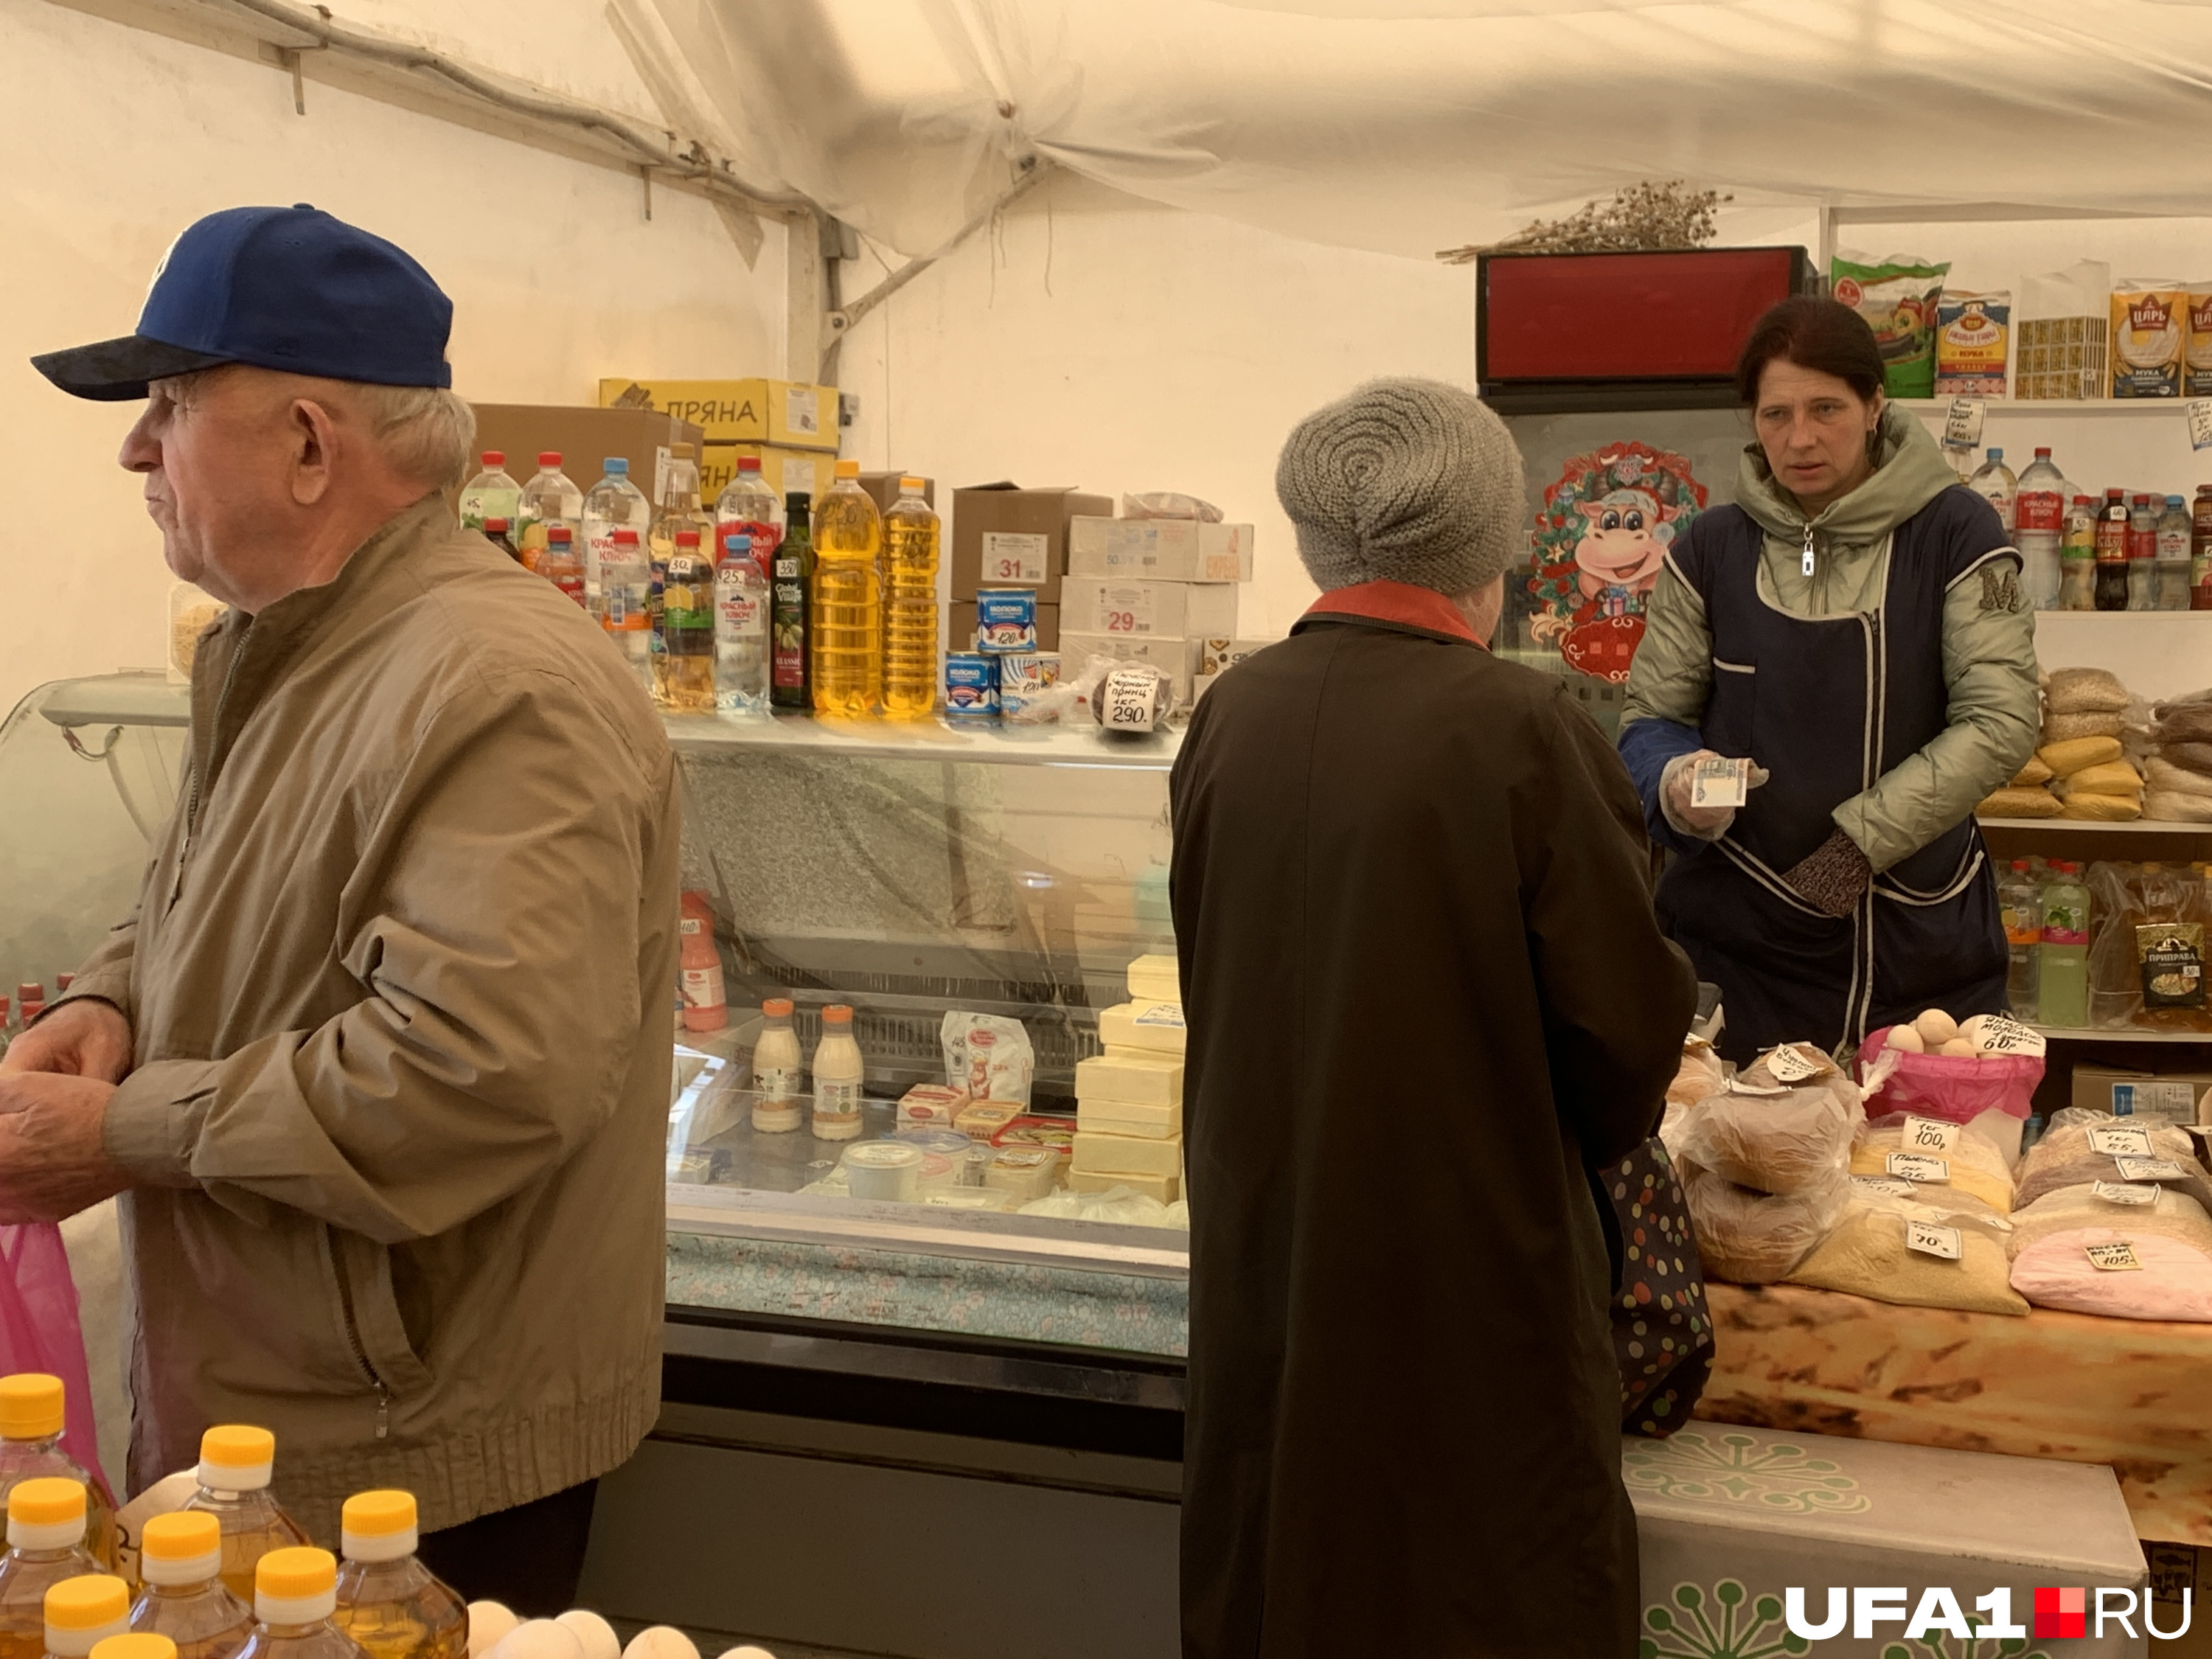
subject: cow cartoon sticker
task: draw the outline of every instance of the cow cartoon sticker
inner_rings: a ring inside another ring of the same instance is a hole
[[[1535,564],[1528,586],[1535,600],[1531,634],[1539,643],[1554,641],[1570,667],[1613,684],[1623,684],[1644,630],[1644,610],[1669,546],[1706,503],[1707,495],[1685,457],[1630,440],[1569,458],[1557,482],[1547,488],[1532,538]]]

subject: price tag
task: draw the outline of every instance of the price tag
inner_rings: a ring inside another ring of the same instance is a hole
[[[2142,1185],[2099,1181],[2092,1183],[2093,1195],[2100,1201],[2123,1206],[2152,1206],[2156,1204],[2161,1189],[2154,1185]]]
[[[1887,1177],[1860,1175],[1850,1177],[1853,1185],[1863,1192],[1887,1196],[1910,1197],[1915,1189],[1910,1182]]]
[[[2087,1137],[2091,1152],[2103,1156],[2146,1158],[2152,1157],[2153,1148],[2148,1130],[2139,1127],[2118,1127],[2114,1128],[2093,1128],[2087,1131]]]
[[[1950,448],[1971,450],[1980,445],[1986,406],[1980,399],[1960,397],[1952,399],[1946,414],[1942,445]]]
[[[1708,755],[1695,761],[1692,779],[1692,805],[1699,808],[1740,808],[1747,803],[1750,763],[1748,757],[1733,758]]]
[[[1009,583],[1042,587],[1048,581],[1048,538],[1042,533],[988,532],[983,533],[981,559],[983,580],[988,583]]]
[[[1101,724],[1106,730],[1129,732],[1146,732],[1153,730],[1159,704],[1158,686],[1160,677],[1152,670],[1117,670],[1109,674],[1099,691]]]
[[[2120,1240],[2106,1243],[2092,1243],[2084,1245],[2085,1253],[2094,1267],[2105,1272],[2141,1270],[2142,1266],[2131,1241]]]
[[[1906,1221],[1906,1244],[1909,1250],[1950,1261],[1960,1261],[1963,1249],[1961,1230],[1911,1219]]]
[[[2187,1179],[2188,1171],[2179,1164],[2168,1158],[2122,1157],[2115,1158],[2115,1166],[2123,1181],[2132,1182]]]
[[[786,425],[792,433],[818,436],[820,429],[819,395],[812,386],[793,386],[786,389]]]
[[[1149,585],[1108,585],[1098,590],[1100,631],[1115,635],[1151,635],[1157,626],[1157,605],[1155,593]]]
[[[1793,1085],[1828,1074],[1836,1069],[1832,1061],[1808,1045],[1791,1045],[1778,1047],[1761,1057],[1768,1071],[1780,1083]]]
[[[803,492],[812,494],[816,489],[817,467],[814,460],[787,458],[783,462],[781,477],[781,489],[786,495]]]
[[[1788,1088],[1778,1085],[1771,1086],[1750,1084],[1739,1077],[1730,1079],[1727,1085],[1727,1092],[1739,1095],[1770,1098],[1785,1097],[1790,1092]]]
[[[1907,1115],[1904,1121],[1902,1144],[1907,1152],[1948,1155],[1955,1149],[1960,1131],[1960,1126],[1944,1121]]]
[[[1179,1030],[1185,1030],[1185,1020],[1182,1006],[1176,1003],[1158,1003],[1147,1006],[1133,1017],[1133,1022],[1134,1025]]]
[[[1895,1152],[1887,1154],[1885,1164],[1887,1173],[1911,1182],[1937,1184],[1948,1183],[1948,1162],[1946,1158],[1907,1152]]]
[[[2200,451],[2212,447],[2212,398],[2194,398],[2187,401],[2184,405],[2192,448]]]
[[[1985,1054],[2015,1054],[2041,1058],[2046,1053],[2047,1041],[2043,1035],[2004,1014],[1986,1016],[1978,1030],[1980,1048]]]

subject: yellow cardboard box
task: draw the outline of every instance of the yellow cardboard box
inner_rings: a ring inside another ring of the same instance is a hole
[[[834,453],[841,443],[836,388],[763,378],[729,380],[641,380],[611,377],[599,380],[599,406],[653,409],[700,426],[708,444],[746,442]]]
[[[780,498],[804,489],[817,500],[833,483],[835,456],[828,452],[787,447],[755,442],[708,442],[703,445],[700,459],[703,502],[709,507],[734,476],[738,458],[750,455],[761,459],[763,480]]]

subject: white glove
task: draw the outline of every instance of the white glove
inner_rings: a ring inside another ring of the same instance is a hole
[[[1695,763],[1704,758],[1723,758],[1713,750],[1702,749],[1669,760],[1662,772],[1659,792],[1662,814],[1668,823],[1680,833],[1706,841],[1717,841],[1729,830],[1738,809],[1734,807],[1696,806],[1692,804]],[[1751,767],[1747,787],[1755,788],[1766,781],[1771,775],[1765,769]]]

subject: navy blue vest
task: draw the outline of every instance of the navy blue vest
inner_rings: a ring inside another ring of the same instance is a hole
[[[2007,957],[1991,867],[1971,816],[1880,875],[1850,918],[1829,918],[1797,896],[1780,878],[1834,833],[1833,811],[1937,737],[1948,722],[1941,632],[1946,593],[1992,558],[2012,559],[1985,501],[1960,487],[1946,490],[1895,531],[1879,610],[1809,619],[1784,613],[1759,591],[1761,530],[1733,504],[1700,514],[1670,555],[1678,574],[1703,600],[1713,643],[1713,684],[1700,731],[1705,745],[1725,756],[1749,756],[1772,777],[1751,794],[1727,836],[1672,863],[1659,885],[1660,919],[1705,978],[1721,985],[1728,1018],[1724,1052],[1739,1060],[1779,1042],[1808,1040],[1826,1049],[1936,1006],[1960,1017],[2004,1008]]]

